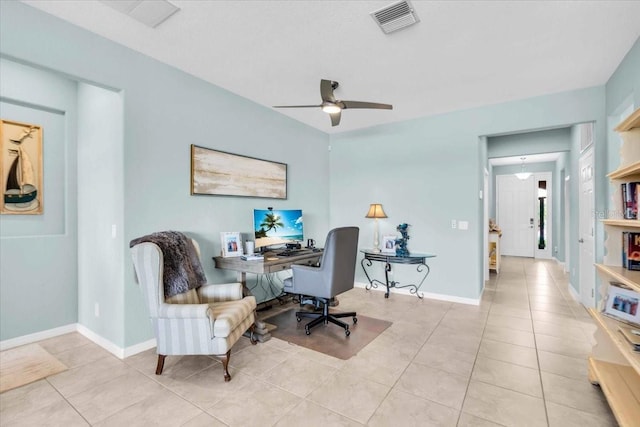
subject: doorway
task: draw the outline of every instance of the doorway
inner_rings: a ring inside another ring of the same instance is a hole
[[[534,257],[535,227],[534,199],[537,193],[534,176],[530,176],[522,181],[513,174],[507,175],[497,175],[496,180],[496,186],[497,222],[502,230],[501,247],[501,255],[524,257]]]
[[[535,258],[547,259],[551,259],[553,254],[552,245],[552,223],[551,219],[552,213],[552,172],[534,173],[535,190],[536,194],[535,208],[534,210],[536,227]]]

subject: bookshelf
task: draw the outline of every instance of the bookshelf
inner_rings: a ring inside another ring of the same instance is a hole
[[[588,363],[590,381],[594,384],[599,384],[620,426],[637,426],[640,419],[640,352],[635,352],[620,333],[618,328],[625,324],[603,314],[600,310],[589,309],[589,313],[594,319],[598,328],[594,336],[596,343],[592,350]],[[626,231],[640,231],[640,220],[608,219],[602,221],[606,232],[604,264],[595,264],[602,281],[599,309],[603,309],[603,303],[608,292],[609,282],[613,281],[622,283],[640,293],[640,271],[629,271],[621,265],[622,233]],[[615,209],[622,208],[620,183],[636,180],[640,177],[640,107],[615,128],[623,140],[620,152],[620,167],[607,175],[616,186],[613,197]]]
[[[500,251],[500,236],[499,232],[495,231],[491,231],[489,234],[489,266],[490,270],[493,270],[499,273],[500,269],[501,256]]]

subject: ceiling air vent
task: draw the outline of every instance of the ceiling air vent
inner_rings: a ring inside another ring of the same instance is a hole
[[[156,27],[166,20],[181,9],[166,0],[98,0],[102,3],[137,20],[142,23],[152,28]]]
[[[373,18],[377,23],[385,34],[388,34],[419,22],[419,19],[411,6],[408,2],[403,0],[390,5],[370,13]]]

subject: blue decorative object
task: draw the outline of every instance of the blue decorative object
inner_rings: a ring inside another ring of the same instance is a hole
[[[397,230],[401,233],[402,237],[395,240],[396,248],[396,256],[405,257],[410,255],[409,251],[407,247],[407,242],[409,239],[408,230],[409,224],[403,223],[397,226]]]

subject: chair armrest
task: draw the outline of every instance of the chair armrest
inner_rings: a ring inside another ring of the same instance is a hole
[[[211,303],[228,301],[239,300],[243,298],[243,288],[241,283],[227,283],[223,284],[209,284],[201,286],[197,289],[200,302],[203,303]]]
[[[158,317],[169,319],[175,318],[182,319],[196,319],[200,318],[205,319],[210,318],[210,309],[209,304],[168,304],[164,303],[159,305],[158,310]]]

